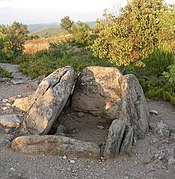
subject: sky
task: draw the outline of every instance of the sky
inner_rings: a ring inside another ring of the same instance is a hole
[[[14,22],[15,21],[20,22],[26,24],[43,23],[47,23],[58,22],[64,17],[69,15],[72,20],[76,21],[80,20],[81,21],[93,21],[100,17],[103,13],[105,9],[107,9],[111,12],[117,12],[118,9],[123,6],[127,4],[127,0],[0,0],[0,24],[10,24]],[[166,2],[171,4],[175,3],[175,0],[166,0]]]

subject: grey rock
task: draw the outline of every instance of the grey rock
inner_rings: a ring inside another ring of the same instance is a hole
[[[104,128],[104,126],[100,125],[98,125],[97,128],[101,130],[105,129]]]
[[[77,115],[79,118],[83,117],[85,114],[82,112],[78,112]]]
[[[12,127],[16,128],[20,127],[21,121],[19,117],[17,116],[19,115],[13,114],[11,115],[1,115],[0,118],[0,125],[4,126],[5,127],[11,127],[12,129]]]
[[[175,165],[175,158],[171,156],[169,156],[168,161],[168,165]]]
[[[121,154],[131,154],[132,153],[133,139],[133,128],[129,126],[127,126],[124,134],[123,140],[120,151]]]
[[[75,164],[77,162],[75,160],[71,160],[69,161],[71,164]]]
[[[158,115],[158,111],[154,110],[150,110],[149,113],[151,114]]]
[[[65,105],[69,96],[71,93],[76,77],[75,73],[72,67],[66,67],[58,69],[44,79],[43,80],[34,94],[31,99],[31,105],[28,112],[27,116],[24,122],[24,125],[29,132],[29,133],[34,134],[47,134],[51,128],[53,124],[58,117]]]
[[[149,112],[147,103],[141,86],[138,81],[134,75],[122,75],[117,68],[107,67],[98,67],[91,66],[93,67],[88,67],[83,70],[80,74],[76,83],[74,92],[72,100],[72,109],[83,112],[88,112],[94,115],[101,116],[112,119],[127,119],[126,123],[133,128],[134,134],[137,138],[144,138],[145,134],[148,130],[148,124]]]
[[[104,155],[107,158],[115,158],[118,154],[119,156],[119,152],[122,144],[122,141],[126,127],[126,124],[124,120],[114,120],[111,125],[109,129],[109,131],[107,139],[105,148]]]
[[[157,125],[155,124],[157,123],[149,123],[149,128],[154,131],[155,130]]]
[[[15,138],[14,135],[8,134],[0,134],[0,146],[9,146],[10,145],[12,140]]]
[[[28,136],[21,136],[16,138],[12,141],[11,148],[15,151],[20,151],[20,152],[36,154],[57,155],[63,156],[65,155],[69,157],[79,157],[98,158],[99,156],[99,150],[98,146],[94,143],[89,142],[85,142],[78,140],[66,137],[53,135],[32,135]]]
[[[55,134],[56,135],[66,136],[65,135],[64,133],[66,129],[65,126],[61,125],[60,124],[57,128],[57,130]]]
[[[157,135],[162,136],[169,137],[171,133],[168,125],[162,122],[160,122],[159,124],[158,122],[157,128],[156,126],[155,132]]]
[[[17,85],[23,84],[27,82],[24,80],[17,80],[19,79],[16,80],[12,79],[11,82],[12,84]]]
[[[7,103],[8,101],[8,99],[4,98],[5,99],[1,99],[1,100],[3,103]]]

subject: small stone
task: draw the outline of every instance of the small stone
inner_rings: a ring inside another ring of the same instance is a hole
[[[10,169],[11,171],[15,171],[15,168],[11,167]]]
[[[8,107],[3,107],[1,108],[3,112],[4,111],[8,110]]]
[[[7,108],[8,107],[11,107],[11,104],[10,103],[6,103]]]
[[[104,126],[100,125],[96,127],[99,129],[102,130],[104,129]]]
[[[63,159],[67,159],[67,156],[65,155],[64,154]]]
[[[150,110],[149,113],[151,114],[158,115],[158,111],[154,110]]]
[[[26,81],[22,80],[13,80],[12,78],[11,83],[15,85],[22,84]]]
[[[64,136],[65,134],[64,133],[66,129],[64,125],[59,125],[55,134],[56,135],[60,135]]]
[[[77,115],[79,118],[83,117],[85,114],[82,112],[78,112]]]
[[[11,129],[10,128],[6,128],[4,129],[7,134],[10,133]]]
[[[159,154],[155,154],[154,157],[156,159],[160,158],[159,157]]]
[[[168,165],[175,165],[175,158],[171,156],[170,156],[168,160]]]
[[[72,164],[76,163],[75,160],[70,160],[69,162]]]
[[[157,134],[161,136],[169,137],[170,136],[170,132],[169,127],[168,125],[162,122],[160,122],[157,126],[155,130],[156,134]]]
[[[4,115],[0,116],[0,125],[4,126],[5,127],[13,127],[18,128],[20,126],[21,122],[21,121],[17,115],[13,114],[14,115]]]
[[[1,99],[1,100],[3,103],[7,103],[8,101],[8,99],[4,98],[5,99]]]
[[[149,127],[151,130],[155,130],[156,126],[156,123],[149,123]]]

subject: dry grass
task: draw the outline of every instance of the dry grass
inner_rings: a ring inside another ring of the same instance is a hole
[[[34,54],[38,51],[45,50],[43,49],[47,49],[49,48],[49,44],[52,43],[59,43],[60,41],[64,41],[70,38],[70,35],[61,35],[63,36],[55,37],[42,38],[30,40],[26,41],[25,45],[25,49],[24,53],[27,54]]]

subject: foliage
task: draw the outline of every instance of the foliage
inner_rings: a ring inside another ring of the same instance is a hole
[[[0,78],[12,78],[12,73],[7,71],[1,67],[0,68]]]
[[[99,59],[91,55],[93,54],[85,47],[80,46],[82,45],[77,45],[74,40],[68,40],[70,41],[63,42],[56,44],[51,44],[49,49],[47,50],[43,50],[38,52],[32,57],[30,57],[26,58],[26,62],[21,63],[20,66],[20,71],[28,75],[32,78],[37,78],[37,77],[45,74],[46,75],[50,74],[52,72],[56,69],[60,67],[67,66],[72,66],[75,70],[75,71],[79,72],[84,68],[88,66],[92,66],[96,65],[103,66],[112,66],[114,65],[104,59]]]
[[[171,83],[175,83],[175,61],[174,59],[174,64],[173,64],[169,66],[168,67],[168,71],[163,73],[163,74],[167,79],[168,77],[168,81]]]
[[[10,40],[8,39],[6,35],[1,32],[0,33],[0,59],[1,61],[5,61],[7,59],[11,59],[9,58],[13,57],[12,44]]]
[[[27,26],[17,22],[14,22],[11,26],[7,26],[3,25],[0,26],[0,36],[1,42],[0,53],[5,55],[4,56],[1,60],[2,61],[6,60],[6,61],[10,60],[14,57],[21,56],[23,52],[24,48],[24,45],[25,41],[28,37],[28,35]]]
[[[68,32],[71,32],[72,28],[72,27],[74,23],[70,18],[71,17],[67,16],[61,19],[61,24],[60,22],[61,29],[62,29]]]
[[[165,44],[161,48],[157,49],[145,59],[140,59],[145,65],[145,66],[141,68],[133,64],[130,64],[126,69],[125,73],[131,73],[136,75],[140,82],[143,89],[145,93],[146,97],[151,98],[158,99],[162,99],[170,102],[171,103],[175,105],[175,83],[170,80],[170,79],[174,79],[173,76],[169,76],[170,72],[169,69],[175,61],[175,57],[169,45]]]
[[[84,45],[82,46],[86,46],[90,44],[91,44],[91,28],[85,23],[78,21],[80,22],[76,22],[78,23],[73,24],[71,34],[72,32],[72,36],[75,41],[79,44]]]
[[[147,0],[149,1],[141,0],[129,0],[128,5],[123,8],[118,16],[115,16],[105,11],[104,19],[97,21],[95,29],[96,38],[93,45],[92,44],[92,49],[95,55],[100,57],[104,57],[115,63],[119,66],[126,66],[135,61],[140,57],[146,57],[153,52],[155,48],[159,47],[172,33],[173,28],[174,28],[173,24],[166,20],[170,17],[169,14],[169,9],[164,5],[163,0]]]

